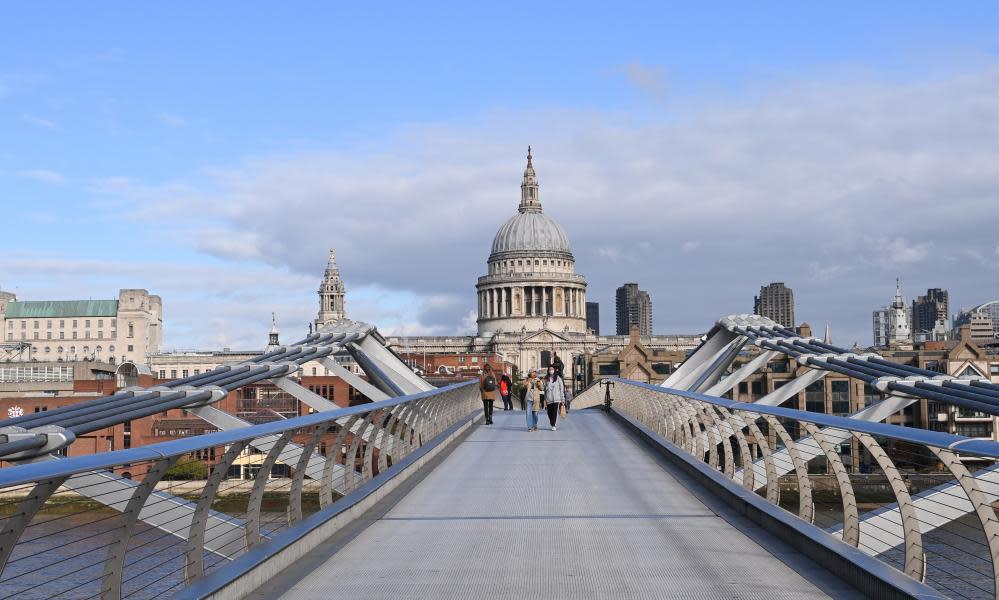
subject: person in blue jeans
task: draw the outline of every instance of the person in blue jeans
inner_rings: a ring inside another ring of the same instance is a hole
[[[530,371],[524,384],[526,391],[524,397],[526,405],[528,431],[537,431],[537,412],[540,408],[540,394],[541,384],[535,371]]]

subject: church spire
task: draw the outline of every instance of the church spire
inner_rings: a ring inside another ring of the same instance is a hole
[[[267,352],[274,350],[280,346],[279,338],[279,334],[276,323],[276,316],[274,312],[272,312],[272,327],[269,334],[269,338],[268,345],[266,349]]]
[[[539,197],[539,187],[536,174],[533,166],[531,146],[528,146],[527,162],[521,187],[522,193],[521,201],[518,209],[520,213],[531,212],[542,212],[542,209]]]
[[[345,290],[337,263],[334,249],[330,248],[326,270],[318,291],[320,300],[320,308],[318,316],[315,322],[316,331],[327,325],[345,318],[345,309],[344,304]]]

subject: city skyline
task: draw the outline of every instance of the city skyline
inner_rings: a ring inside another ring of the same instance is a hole
[[[0,149],[0,193],[5,214],[0,285],[23,300],[105,298],[124,286],[149,289],[164,299],[165,348],[262,347],[274,312],[285,338],[315,319],[315,294],[329,246],[335,247],[349,295],[349,313],[390,333],[464,333],[474,329],[475,292],[469,285],[489,252],[488,240],[516,196],[524,146],[533,143],[547,210],[564,225],[590,286],[587,298],[610,307],[620,281],[638,281],[665,309],[654,323],[657,334],[707,331],[718,315],[747,312],[745,301],[764,281],[784,281],[794,288],[799,322],[830,326],[841,344],[870,343],[870,311],[891,299],[895,276],[912,292],[939,287],[950,291],[951,312],[999,297],[996,197],[999,178],[994,146],[999,120],[996,9],[908,11],[888,4],[867,8],[861,24],[848,6],[837,9],[732,8],[729,23],[712,11],[638,7],[627,16],[563,23],[555,12],[538,7],[525,27],[513,7],[480,31],[458,27],[434,11],[414,11],[405,28],[381,33],[404,41],[372,50],[365,36],[379,21],[350,8],[313,16],[248,10],[246,27],[228,40],[238,53],[217,48],[211,24],[225,17],[224,9],[206,7],[203,21],[167,17],[151,7],[147,17],[71,6],[51,15],[15,6],[10,22],[23,24],[0,41],[0,113],[7,142]],[[261,41],[275,22],[297,31],[279,48]],[[155,51],[164,39],[183,32],[186,43],[170,55]],[[498,85],[527,75],[533,89]],[[605,309],[601,329],[612,330],[613,315]],[[760,232],[782,231],[780,246]],[[404,46],[411,61],[396,64]]]

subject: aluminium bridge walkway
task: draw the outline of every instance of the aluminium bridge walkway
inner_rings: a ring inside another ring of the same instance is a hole
[[[479,425],[395,494],[360,519],[358,525],[318,547],[252,595],[256,598],[533,598],[849,598],[861,596],[851,587],[734,512],[658,455],[602,410],[573,411],[554,433],[547,428],[527,433],[523,411],[496,412],[494,426]]]

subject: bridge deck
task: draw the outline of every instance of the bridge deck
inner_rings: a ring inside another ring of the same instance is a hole
[[[682,478],[601,411],[574,412],[555,433],[547,429],[526,433],[523,412],[496,413],[495,426],[480,426],[392,508],[341,547],[325,549],[327,556],[311,556],[296,573],[294,568],[257,593],[258,597],[315,598],[570,598],[801,598],[856,597],[852,590],[708,498],[698,499]]]

